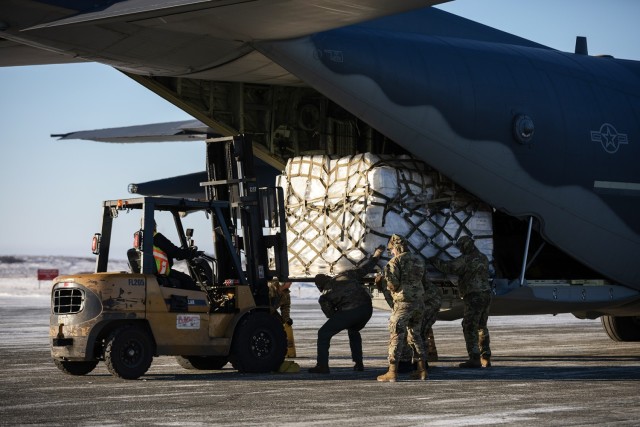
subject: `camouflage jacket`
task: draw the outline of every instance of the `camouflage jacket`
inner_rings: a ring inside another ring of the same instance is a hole
[[[268,283],[269,293],[269,299],[271,307],[272,312],[280,315],[282,323],[286,323],[290,318],[291,298],[289,289],[280,290],[278,281],[271,281]],[[277,313],[277,310],[280,310],[280,313]]]
[[[327,317],[331,317],[335,312],[353,309],[366,304],[372,305],[371,296],[361,281],[364,276],[373,271],[378,261],[378,257],[372,257],[358,268],[351,269],[340,273],[334,277],[324,286],[319,299],[319,303],[323,312]]]
[[[435,284],[425,277],[424,276],[422,283],[424,290],[424,301],[426,307],[438,307],[441,305],[442,297],[442,292]],[[378,288],[378,289],[383,295],[386,301],[392,309],[393,307],[393,298],[390,291],[386,287]]]
[[[435,267],[444,272],[450,274],[455,274],[459,276],[458,283],[458,288],[461,298],[472,292],[487,292],[491,290],[491,286],[489,280],[489,262],[487,257],[476,248],[470,254],[463,254],[459,257],[451,261],[433,260],[432,262]]]
[[[425,264],[421,257],[408,252],[405,252],[391,259],[384,269],[384,277],[394,303],[410,303],[424,300],[424,288],[422,283],[422,279],[425,271]]]
[[[437,286],[430,280],[428,278],[424,277],[422,282],[424,290],[424,299],[426,306],[440,306],[442,299],[442,293],[441,289]]]

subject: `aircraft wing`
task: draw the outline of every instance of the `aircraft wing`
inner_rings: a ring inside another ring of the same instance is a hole
[[[76,139],[89,140],[101,142],[124,143],[155,142],[172,142],[202,140],[206,139],[207,135],[215,135],[215,131],[198,120],[185,120],[187,121],[168,122],[122,127],[83,131],[78,131],[61,134],[53,134],[52,137],[56,137],[60,140],[67,140]]]
[[[186,121],[168,122],[93,130],[79,131],[50,135],[59,140],[73,140],[77,139],[111,143],[180,142],[203,141],[208,137],[218,136],[214,130],[197,120],[184,120]],[[206,171],[164,178],[140,183],[131,183],[128,188],[129,193],[147,196],[165,196],[195,198],[205,198],[204,187],[199,186],[201,182],[207,181]],[[280,170],[256,157],[255,162],[255,170],[258,182],[262,186],[272,185]]]
[[[44,2],[34,1],[1,2],[0,7],[0,36],[9,47],[24,45],[35,48],[11,51],[0,56],[0,66],[42,64],[48,56],[52,62],[83,60],[104,63],[134,74],[177,76],[235,81],[302,85],[301,81],[254,50],[251,44],[258,40],[288,39],[361,22],[389,15],[442,3],[448,0],[404,0],[400,2],[391,2],[384,0],[354,0],[347,2],[332,0],[319,0],[312,2],[297,0],[130,0],[107,3],[94,2],[87,8],[86,3],[53,0]],[[46,49],[44,55],[38,49]]]
[[[128,189],[129,193],[145,196],[160,196],[177,197],[201,199],[205,198],[205,194],[204,187],[199,186],[201,182],[208,181],[206,171],[194,173],[139,183],[133,183],[129,184]]]
[[[78,63],[86,62],[84,60],[39,48],[33,47],[8,40],[0,38],[0,65],[5,66],[40,65],[51,64]]]

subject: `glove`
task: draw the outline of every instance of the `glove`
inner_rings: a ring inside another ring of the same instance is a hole
[[[380,291],[384,290],[383,289],[383,285],[384,279],[383,275],[376,275],[374,281],[375,287]]]
[[[378,257],[378,258],[384,253],[385,247],[382,245],[381,245],[377,247],[374,252],[373,257]]]
[[[188,259],[190,259],[190,260],[197,257],[203,253],[202,251],[198,251],[197,247],[193,246],[195,247],[189,247],[188,250]]]

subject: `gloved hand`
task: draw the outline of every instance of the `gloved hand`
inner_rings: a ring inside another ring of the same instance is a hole
[[[198,248],[194,246],[195,247],[189,247],[188,250],[189,254],[188,255],[188,259],[190,259],[190,260],[197,257],[203,253],[202,251],[198,251]]]
[[[383,289],[384,283],[385,282],[384,277],[382,274],[379,274],[375,276],[374,283],[376,288],[380,291],[384,290]]]
[[[384,250],[385,249],[383,245],[382,245],[378,247],[374,250],[373,257],[379,257],[383,254]]]

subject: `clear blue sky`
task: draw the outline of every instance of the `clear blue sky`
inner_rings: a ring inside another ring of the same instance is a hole
[[[0,193],[2,200],[0,215],[0,255],[61,255],[90,256],[90,238],[100,227],[100,204],[101,200],[128,197],[127,184],[204,170],[204,147],[202,143],[110,144],[82,141],[56,141],[49,134],[188,119],[188,115],[113,69],[100,64],[80,64],[31,67],[0,68],[0,88],[2,111],[0,118]],[[587,36],[590,54],[610,54],[620,58],[640,60],[640,0],[457,0],[440,8],[563,51],[573,51],[576,35]]]

